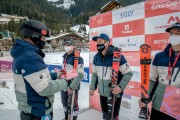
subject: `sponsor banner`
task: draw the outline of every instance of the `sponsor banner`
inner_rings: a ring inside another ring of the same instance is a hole
[[[145,3],[145,16],[146,18],[150,17],[157,16],[165,14],[167,14],[175,12],[179,12],[180,10],[180,1],[178,0],[151,0],[146,2]]]
[[[6,61],[0,61],[0,72],[12,72],[12,62]]]
[[[115,24],[120,23],[126,21],[130,21],[144,18],[145,17],[144,8],[144,2],[142,2],[140,3],[134,4],[127,7],[122,7],[124,8],[117,9],[113,11],[112,12],[112,23]]]
[[[126,22],[121,23],[117,24],[114,24],[113,27],[113,38],[118,37],[131,36],[140,35],[144,34],[144,27],[145,29],[144,24],[144,19],[139,19],[141,20],[137,20]]]
[[[158,34],[153,34],[145,35],[145,43],[151,46],[151,47],[153,51],[156,50],[164,50],[167,45],[169,42],[169,33],[162,33]]]
[[[141,83],[140,82],[130,81],[127,86],[125,90],[124,91],[125,94],[133,96],[141,97],[141,90],[140,92],[141,88]]]
[[[139,66],[140,64],[140,52],[124,52],[121,54],[123,54],[127,61],[131,66]]]
[[[133,74],[133,75],[130,82],[128,84],[124,92],[126,94],[134,96],[140,97],[141,84],[140,81],[140,67],[132,66],[131,67]]]
[[[131,36],[125,37],[113,38],[112,42],[115,47],[123,48],[122,49],[122,51],[139,51],[141,45],[145,43],[145,36],[143,35],[140,35],[136,36]]]
[[[104,26],[111,25],[112,23],[112,12],[110,12],[112,11],[108,12],[98,15],[91,17],[90,18],[90,24],[89,22],[90,28],[92,28]]]
[[[139,107],[138,100],[140,99],[139,97],[131,96],[130,96],[126,94],[124,94],[122,98],[120,110],[120,115],[119,115],[121,119],[122,120],[139,120],[138,116],[139,116],[140,109]]]
[[[90,40],[89,44],[90,42],[89,50],[92,51],[97,51],[97,46],[96,48],[97,43],[95,41],[91,40]]]
[[[138,82],[142,81],[140,79],[140,67],[138,66],[131,66],[132,71],[133,73],[133,77],[132,75],[131,81]]]
[[[166,14],[168,15],[162,15],[154,17],[148,18],[145,19],[145,34],[153,34],[160,33],[164,33],[166,29],[172,25],[172,24],[176,22],[180,22],[180,12],[175,12],[177,13]]]
[[[90,30],[89,34],[90,32],[89,36],[89,40],[92,40],[92,37],[100,35],[101,33],[105,33],[106,34],[111,38],[112,38],[112,25],[107,25],[109,26],[106,26],[95,28],[90,29]]]

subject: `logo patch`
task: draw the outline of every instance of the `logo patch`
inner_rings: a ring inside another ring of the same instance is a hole
[[[43,75],[41,73],[39,77],[40,77],[41,80],[43,77]]]

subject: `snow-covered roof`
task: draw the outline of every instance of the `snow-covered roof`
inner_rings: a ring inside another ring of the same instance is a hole
[[[81,33],[62,33],[64,34],[60,34],[56,36],[51,36],[46,38],[46,41],[51,40],[52,40],[65,36],[69,35],[74,34],[82,38],[87,39],[83,37],[85,36]]]
[[[117,7],[117,6],[122,7],[123,7],[121,3],[119,1],[115,0],[112,0],[110,1],[106,4],[100,9],[100,13],[99,11],[96,15],[106,12],[110,11]]]

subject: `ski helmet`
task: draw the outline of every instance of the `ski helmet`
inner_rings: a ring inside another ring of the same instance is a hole
[[[21,33],[24,38],[30,38],[38,47],[42,49],[44,47],[45,43],[45,42],[41,40],[41,38],[44,34],[46,37],[49,37],[49,34],[48,29],[44,24],[39,21],[35,20],[28,20],[26,21],[21,25],[20,29]]]

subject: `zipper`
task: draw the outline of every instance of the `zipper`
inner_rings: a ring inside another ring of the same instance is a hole
[[[103,95],[104,93],[104,81],[103,83],[104,79],[103,81],[104,71],[104,57],[103,59],[103,72],[102,77],[103,89]]]
[[[106,76],[108,67],[106,67],[106,70],[104,76]]]

